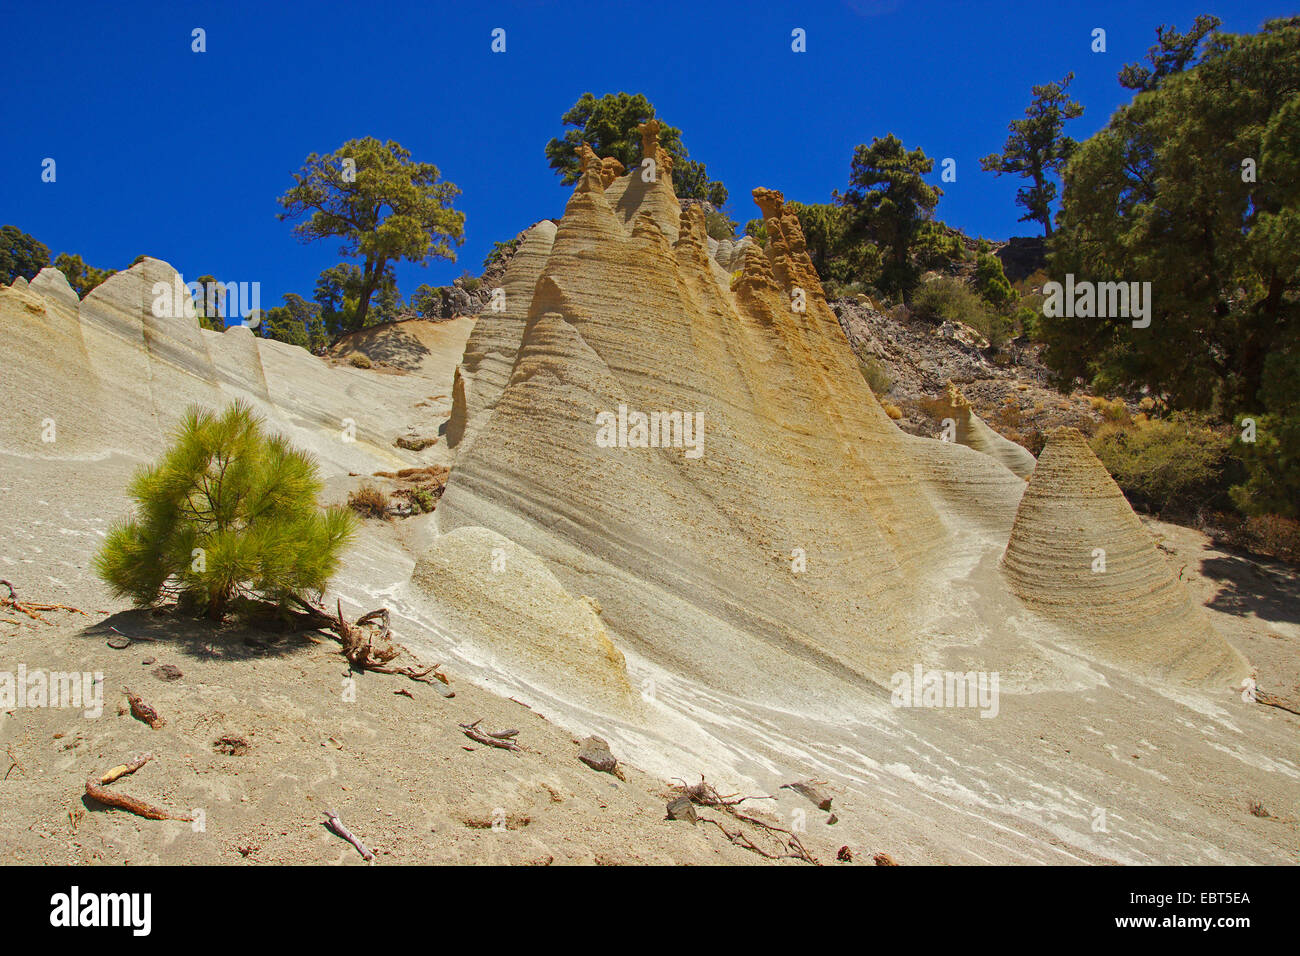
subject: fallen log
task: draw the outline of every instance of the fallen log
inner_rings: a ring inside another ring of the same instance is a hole
[[[86,794],[99,803],[127,811],[147,819],[162,820],[193,821],[192,814],[174,814],[167,810],[154,806],[127,794],[107,789],[107,785],[126,775],[134,773],[152,758],[152,754],[145,754],[125,764],[116,766],[98,778],[92,776],[87,779],[85,786]]]

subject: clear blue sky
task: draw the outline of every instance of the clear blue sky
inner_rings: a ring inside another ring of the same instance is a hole
[[[13,223],[58,252],[75,252],[97,267],[125,268],[140,252],[168,260],[190,280],[209,272],[227,281],[261,281],[263,308],[291,290],[310,298],[317,273],[338,261],[336,242],[298,243],[275,204],[308,152],[330,152],[352,137],[396,139],[464,190],[456,205],[468,215],[458,262],[398,267],[404,296],[422,282],[444,285],[467,268],[477,274],[488,248],[541,218],[560,215],[568,195],[542,154],[564,111],[584,92],[644,92],[731,194],[726,211],[741,223],[757,215],[748,191],[762,184],[805,202],[825,201],[846,183],[853,146],[890,132],[934,158],[956,158],[958,182],[944,185],[937,216],[971,234],[998,238],[1034,232],[1013,202],[1018,180],[979,172],[977,158],[1001,148],[1008,121],[1022,115],[1033,85],[1076,73],[1072,92],[1087,110],[1069,129],[1080,140],[1099,128],[1129,95],[1114,79],[1122,64],[1142,59],[1161,22],[1187,29],[1197,13],[1215,13],[1232,32],[1252,32],[1269,18],[1295,13],[1295,5],[1271,0],[1070,3],[853,0],[789,3],[438,3],[119,2],[8,4],[0,37],[0,72],[9,91],[0,159],[0,223]],[[207,53],[191,53],[191,29],[206,29]],[[494,27],[507,30],[507,53],[489,51]],[[1107,30],[1107,53],[1090,52],[1094,27]],[[806,30],[807,53],[791,52],[791,29]],[[57,160],[57,182],[40,181],[45,156]]]

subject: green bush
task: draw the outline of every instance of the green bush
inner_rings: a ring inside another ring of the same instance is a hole
[[[892,386],[893,380],[884,364],[874,357],[870,357],[864,360],[859,360],[859,368],[864,378],[873,392],[878,397],[885,395]]]
[[[492,248],[483,262],[484,271],[488,270],[498,263],[512,257],[522,242],[522,237],[518,237],[504,242],[493,242]]]
[[[964,323],[979,332],[995,347],[1002,347],[1009,339],[1013,328],[1010,316],[993,309],[959,280],[943,277],[926,283],[918,289],[909,305],[914,315],[937,324],[947,321]]]
[[[1204,418],[1186,413],[1177,413],[1167,419],[1148,419],[1140,417],[1130,422],[1111,422],[1100,427],[1091,441],[1091,447],[1132,502],[1153,511],[1190,515],[1224,502],[1234,463],[1231,454],[1231,437],[1225,429],[1213,427]]]
[[[127,490],[135,502],[135,517],[115,523],[94,562],[95,570],[115,594],[143,607],[171,597],[199,608],[214,620],[221,620],[236,596],[285,603],[290,596],[323,591],[356,527],[352,518],[343,508],[320,509],[315,501],[322,487],[314,461],[279,436],[264,434],[261,420],[241,401],[218,414],[195,407],[187,413],[170,448],[156,464],[138,470]]]
[[[732,238],[736,235],[737,223],[724,213],[717,210],[705,213],[706,232],[708,236],[719,241]]]
[[[996,309],[1004,309],[1010,306],[1017,298],[1015,291],[1005,275],[1001,261],[991,254],[982,253],[977,256],[975,284],[980,296]]]

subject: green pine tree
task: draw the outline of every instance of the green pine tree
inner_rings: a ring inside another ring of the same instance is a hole
[[[997,174],[1011,173],[1030,179],[1031,186],[1017,190],[1016,202],[1027,210],[1020,220],[1041,222],[1049,238],[1053,232],[1051,206],[1057,195],[1057,186],[1055,181],[1078,145],[1076,141],[1063,134],[1064,121],[1080,117],[1084,111],[1082,105],[1069,99],[1067,89],[1074,76],[1071,71],[1062,81],[1032,87],[1033,100],[1025,112],[1025,119],[1012,121],[1009,125],[1010,133],[1001,152],[979,159],[980,169]]]
[[[315,501],[322,488],[313,459],[278,436],[265,433],[260,419],[244,403],[235,403],[219,414],[198,408],[189,410],[177,432],[175,443],[156,464],[138,470],[127,491],[136,503],[135,516],[117,523],[111,530],[93,566],[115,594],[143,607],[167,598],[181,599],[204,611],[212,620],[221,620],[237,596],[286,603],[289,597],[321,592],[336,569],[342,551],[354,533],[354,518],[343,508],[320,509]]]

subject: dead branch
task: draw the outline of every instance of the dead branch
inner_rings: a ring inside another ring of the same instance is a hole
[[[292,595],[291,600],[306,612],[315,628],[333,633],[342,645],[343,654],[352,666],[358,670],[404,676],[414,681],[434,685],[436,680],[445,687],[436,687],[444,697],[454,697],[454,692],[449,690],[449,679],[438,671],[438,665],[396,665],[391,662],[403,655],[414,656],[405,646],[393,640],[388,608],[381,608],[363,615],[350,625],[344,617],[341,608],[341,599],[336,602],[336,614],[332,616],[297,595]]]
[[[125,764],[114,767],[100,777],[90,776],[85,783],[86,794],[96,801],[107,806],[119,808],[148,819],[161,820],[193,821],[192,815],[184,814],[175,814],[147,803],[132,796],[107,789],[107,785],[124,776],[135,772],[152,758],[152,754],[145,754]]]
[[[325,812],[327,818],[326,825],[330,830],[353,845],[367,862],[374,860],[374,853],[352,833],[348,829],[342,822],[337,811],[330,810]]]
[[[21,602],[17,599],[16,592],[13,586],[8,580],[0,579],[0,585],[4,585],[8,590],[8,596],[0,599],[0,606],[12,608],[34,619],[50,625],[54,624],[38,612],[60,610],[89,616],[86,612],[78,608],[60,604],[51,604],[35,602]],[[8,623],[18,624],[19,622],[5,618]]]
[[[152,706],[125,687],[124,691],[128,699],[132,717],[147,724],[153,729],[160,729],[166,722]]]
[[[1300,704],[1290,699],[1256,689],[1254,693],[1256,703],[1281,709],[1300,716]]]
[[[688,785],[680,778],[674,778],[681,784],[680,788],[683,794],[699,805],[716,808],[725,809],[731,808],[750,800],[775,800],[774,796],[767,795],[747,796],[739,796],[738,794],[722,795],[701,776],[700,781],[695,784]]]
[[[756,827],[771,837],[784,852],[772,853],[763,849],[739,828],[734,834],[717,821],[705,816],[698,816],[699,820],[713,824],[718,827],[731,842],[771,859],[795,859],[815,865],[820,865],[795,834],[789,830],[741,812],[735,808],[745,801],[759,799],[776,799],[770,796],[754,796],[722,795],[701,776],[699,783],[688,785],[679,779],[681,793],[695,804],[724,812],[739,822]]]
[[[470,724],[460,724],[463,733],[472,740],[488,746],[514,751],[522,749],[514,742],[513,737],[519,732],[514,730],[498,732],[497,734],[491,734],[477,729],[477,725],[481,722],[481,718]]]

